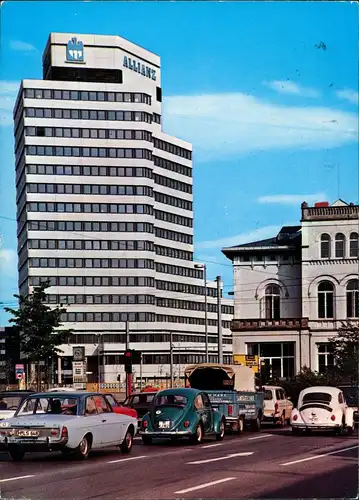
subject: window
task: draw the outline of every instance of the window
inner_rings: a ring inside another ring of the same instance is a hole
[[[319,283],[318,290],[318,318],[330,319],[334,317],[334,286],[331,282],[326,281]]]
[[[327,234],[322,234],[321,237],[321,258],[330,258],[330,254],[331,254],[330,250],[331,240],[329,235]]]
[[[276,320],[280,319],[280,290],[279,286],[275,285],[269,285],[265,291],[265,315],[266,319]]]
[[[338,258],[344,258],[345,256],[345,237],[343,233],[337,233],[335,237],[335,257]]]
[[[334,366],[334,358],[332,353],[330,349],[330,345],[326,343],[322,343],[324,344],[319,344],[317,345],[318,351],[318,369],[319,373],[323,373],[324,372],[329,368]]]
[[[358,233],[354,232],[353,231],[350,235],[349,248],[349,253],[350,257],[354,257],[357,258],[358,256]]]
[[[347,310],[347,318],[359,318],[359,291],[358,280],[350,280],[346,288]]]

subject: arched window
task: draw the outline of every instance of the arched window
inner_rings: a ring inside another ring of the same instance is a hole
[[[330,319],[334,317],[334,287],[332,283],[328,281],[324,281],[319,284],[318,289],[318,318],[325,318]]]
[[[354,279],[349,281],[346,288],[347,308],[347,318],[359,318],[359,281]]]
[[[358,257],[358,233],[356,232],[352,232],[350,235],[350,248],[349,253],[350,257]]]
[[[331,252],[330,253],[331,240],[330,236],[327,234],[322,234],[321,237],[321,258],[330,258]]]
[[[335,257],[338,258],[344,258],[345,256],[345,237],[343,233],[337,233],[335,237]]]
[[[276,320],[280,319],[280,290],[279,286],[275,285],[268,285],[265,291],[265,311],[266,319],[272,319]]]

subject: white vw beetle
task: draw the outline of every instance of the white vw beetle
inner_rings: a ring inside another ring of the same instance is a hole
[[[133,442],[133,438],[137,431],[137,419],[127,415],[114,413],[112,408],[104,396],[98,393],[80,392],[66,392],[33,394],[25,399],[12,418],[0,422],[0,450],[7,450],[13,460],[18,461],[22,460],[26,452],[49,451],[60,451],[65,454],[81,459],[86,459],[91,449],[119,446],[123,453],[130,453]]]
[[[316,430],[330,430],[338,434],[345,428],[350,435],[354,429],[353,409],[347,406],[343,393],[340,389],[334,387],[320,386],[306,388],[300,392],[297,407],[292,410],[291,420],[292,432],[298,435],[301,431]]]

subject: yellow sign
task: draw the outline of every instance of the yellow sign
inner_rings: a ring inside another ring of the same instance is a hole
[[[233,360],[234,364],[246,366],[252,369],[254,373],[258,373],[259,371],[259,360],[258,355],[233,354]]]

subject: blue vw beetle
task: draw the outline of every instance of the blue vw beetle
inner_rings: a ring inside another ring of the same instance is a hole
[[[179,438],[188,437],[193,444],[200,444],[205,436],[212,436],[219,440],[223,440],[225,429],[225,418],[223,414],[213,408],[211,404],[208,396],[205,392],[191,388],[173,388],[158,392],[154,398],[149,412],[143,417],[140,428],[140,434],[144,444],[151,444],[154,438],[170,438],[173,440]]]

